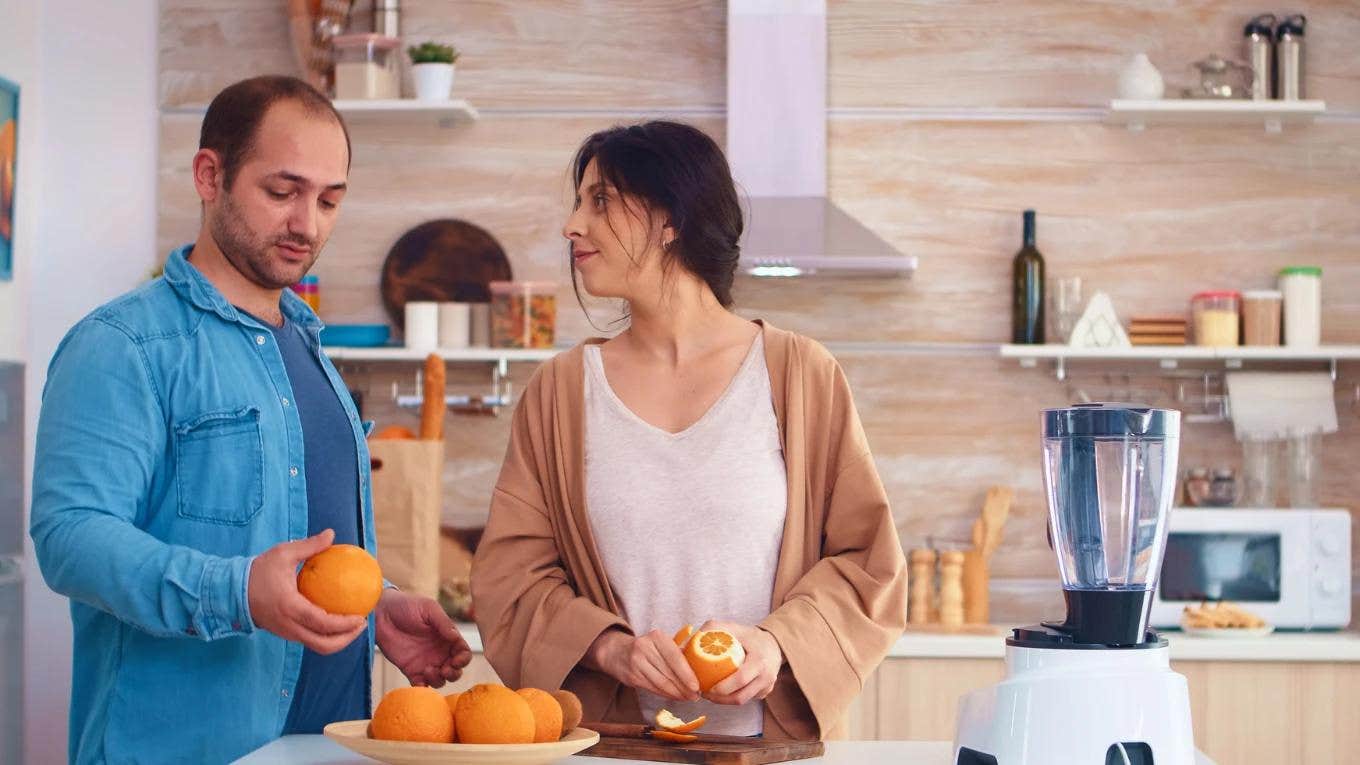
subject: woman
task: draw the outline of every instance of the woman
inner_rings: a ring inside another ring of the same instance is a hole
[[[906,624],[906,568],[894,524],[843,374],[826,349],[807,339],[730,312],[742,219],[730,171],[716,143],[695,128],[669,121],[596,132],[585,141],[573,161],[578,201],[562,232],[571,243],[573,278],[593,296],[620,298],[628,305],[630,325],[612,340],[593,339],[559,355],[535,372],[515,412],[510,443],[473,568],[472,592],[486,656],[503,681],[514,687],[568,688],[582,698],[585,720],[649,722],[661,706],[684,718],[707,713],[705,732],[816,740],[841,734],[848,706]],[[739,670],[704,694],[670,634],[686,624],[727,630],[747,652]]]

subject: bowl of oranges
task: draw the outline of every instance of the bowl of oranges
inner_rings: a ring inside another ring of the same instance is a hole
[[[371,720],[336,722],[324,727],[326,737],[359,754],[392,765],[422,765],[428,763],[460,763],[464,765],[543,765],[586,749],[599,741],[599,733],[578,727],[582,716],[579,699],[569,692],[527,688],[512,690],[500,684],[484,683],[460,693],[444,695],[428,687],[399,688],[388,692],[380,701]]]

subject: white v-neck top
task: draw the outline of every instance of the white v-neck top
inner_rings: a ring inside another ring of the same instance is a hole
[[[611,586],[635,635],[658,629],[669,636],[687,623],[697,628],[709,618],[752,625],[768,616],[787,506],[787,479],[762,341],[759,334],[727,389],[699,420],[676,434],[651,425],[629,410],[608,384],[599,345],[585,348],[585,457],[586,501],[593,534]],[[703,732],[753,736],[762,732],[763,702],[756,701],[737,707],[700,700],[686,704],[639,691],[644,720],[650,724],[657,709],[666,708],[686,720],[708,714]]]

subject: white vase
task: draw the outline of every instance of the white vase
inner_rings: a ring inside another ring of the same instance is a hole
[[[1140,53],[1133,57],[1120,73],[1118,84],[1118,91],[1120,99],[1139,100],[1155,100],[1163,97],[1165,88],[1163,78],[1159,71],[1150,61],[1146,54]]]
[[[442,101],[449,100],[454,79],[455,65],[445,63],[422,63],[413,65],[411,69],[416,98],[423,101]]]

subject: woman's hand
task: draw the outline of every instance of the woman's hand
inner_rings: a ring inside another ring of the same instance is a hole
[[[671,637],[655,630],[636,638],[618,629],[610,629],[601,634],[588,649],[585,659],[586,666],[605,672],[626,685],[674,700],[694,701],[699,698],[697,678]]]
[[[764,699],[773,689],[784,661],[781,649],[771,633],[754,626],[723,622],[710,621],[702,626],[700,630],[721,630],[730,633],[741,644],[746,656],[737,671],[712,687],[703,697],[717,704],[740,705],[755,699]]]

